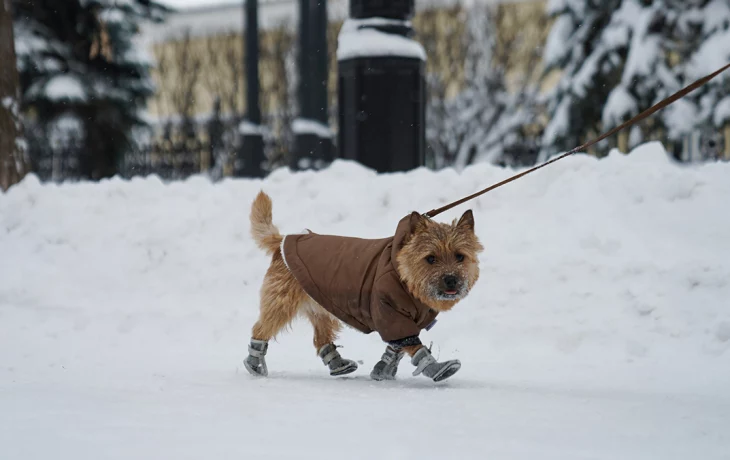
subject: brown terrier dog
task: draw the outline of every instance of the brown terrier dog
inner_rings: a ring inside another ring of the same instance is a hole
[[[265,358],[269,342],[299,314],[306,316],[314,327],[314,346],[332,376],[348,374],[358,369],[356,362],[341,357],[334,342],[343,323],[367,334],[376,330],[388,346],[371,373],[371,378],[378,380],[394,379],[400,359],[407,352],[416,368],[413,375],[423,374],[435,381],[444,380],[459,370],[460,362],[456,359],[439,364],[419,339],[419,332],[432,326],[438,313],[451,310],[457,302],[466,296],[479,277],[478,254],[484,249],[474,231],[473,212],[468,211],[450,225],[436,222],[415,212],[400,220],[393,238],[367,239],[315,234],[310,231],[300,234],[282,236],[272,221],[272,202],[267,194],[260,192],[253,203],[250,216],[252,236],[259,246],[273,257],[261,288],[260,317],[253,327],[249,355],[243,363],[252,375],[268,376]]]

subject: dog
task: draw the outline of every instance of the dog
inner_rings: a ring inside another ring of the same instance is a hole
[[[343,324],[367,334],[376,331],[387,344],[385,352],[369,374],[376,381],[395,379],[399,362],[407,352],[415,368],[413,376],[422,374],[438,382],[450,377],[461,368],[460,360],[438,362],[418,338],[420,332],[433,326],[439,313],[450,311],[458,302],[466,297],[479,278],[479,255],[484,249],[475,233],[473,212],[469,210],[450,224],[436,222],[416,212],[407,215],[398,223],[394,237],[371,239],[317,234],[308,230],[299,234],[282,235],[273,223],[272,200],[262,190],[253,201],[250,214],[251,234],[256,244],[270,256],[271,260],[260,290],[260,315],[252,329],[248,356],[244,361],[245,368],[254,376],[268,376],[265,358],[269,342],[299,314],[309,319],[314,329],[313,343],[318,355],[334,377],[357,371],[357,363],[341,356],[335,343]]]

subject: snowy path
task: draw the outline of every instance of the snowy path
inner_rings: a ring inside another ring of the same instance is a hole
[[[322,376],[303,373],[278,374],[266,382],[253,382],[246,377],[212,372],[193,375],[162,376],[107,382],[102,385],[40,383],[22,386],[2,384],[0,444],[6,459],[34,459],[51,458],[97,459],[309,458],[316,459],[362,458],[407,459],[427,458],[592,459],[728,459],[730,401],[629,392],[577,390],[495,383],[465,375],[438,389],[423,382],[408,381],[378,386],[362,377],[333,381]]]
[[[18,359],[0,373],[0,444],[4,459],[101,459],[306,458],[319,459],[364,458],[651,459],[730,459],[730,402],[725,391],[698,379],[692,388],[679,389],[666,373],[650,380],[646,366],[610,369],[573,357],[539,367],[534,358],[527,360],[534,375],[522,380],[518,374],[530,372],[521,363],[479,361],[479,349],[458,352],[465,365],[456,378],[438,385],[408,375],[410,365],[404,361],[398,382],[378,383],[368,380],[367,371],[380,351],[376,340],[346,332],[343,353],[365,362],[353,378],[332,379],[313,355],[307,324],[297,323],[293,332],[271,346],[270,379],[252,379],[239,364],[242,340],[214,341],[215,325],[195,315],[185,328],[199,333],[187,344],[184,332],[165,330],[163,325],[145,321],[141,330],[126,328],[123,317],[80,326],[79,317],[67,310],[58,321],[16,323],[23,346],[2,353]],[[589,376],[570,375],[584,369]],[[633,372],[617,379],[616,372]]]
[[[488,248],[482,261],[482,278],[470,297],[423,336],[441,357],[462,359],[462,370],[442,385],[411,375],[412,365],[402,361],[399,382],[373,383],[366,376],[383,349],[377,338],[347,331],[340,340],[343,355],[363,362],[352,378],[331,379],[313,352],[310,326],[300,321],[270,347],[268,379],[252,379],[240,365],[257,309],[257,293],[267,261],[248,239],[247,206],[261,186],[273,195],[275,221],[287,232],[307,227],[316,231],[367,236],[387,235],[404,211],[425,210],[510,174],[490,166],[474,166],[458,176],[451,170],[379,177],[344,162],[319,175],[277,172],[265,181],[229,181],[213,186],[200,179],[165,186],[155,179],[43,187],[30,179],[0,198],[0,451],[0,460],[70,459],[366,459],[730,459],[730,164],[683,168],[670,165],[653,144],[627,157],[615,156],[602,161],[575,157],[475,202],[477,230]]]

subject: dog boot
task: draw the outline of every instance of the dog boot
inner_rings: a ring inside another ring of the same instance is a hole
[[[382,356],[380,361],[376,364],[370,374],[370,377],[374,380],[378,381],[387,380],[394,380],[397,372],[398,365],[405,353],[403,350],[397,351],[390,346],[387,346],[385,352]]]
[[[426,376],[433,379],[435,382],[439,382],[455,374],[460,369],[461,365],[459,360],[450,360],[443,363],[437,362],[428,348],[422,346],[414,355],[411,360],[411,363],[416,366],[416,370],[412,374],[416,376],[422,373]]]
[[[357,363],[351,360],[345,359],[341,357],[334,344],[330,343],[322,347],[318,352],[319,357],[320,357],[325,365],[329,367],[331,376],[339,376],[348,374],[354,372],[358,367]]]
[[[265,356],[268,348],[268,342],[260,340],[252,339],[248,348],[249,356],[244,361],[244,366],[249,372],[251,374],[255,376],[267,376],[268,372],[265,360]]]

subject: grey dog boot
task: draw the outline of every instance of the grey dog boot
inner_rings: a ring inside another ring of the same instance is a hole
[[[339,376],[348,374],[354,372],[358,367],[357,363],[351,360],[345,359],[341,357],[334,344],[330,343],[331,344],[324,345],[318,352],[319,357],[321,358],[323,362],[330,370],[330,376]]]
[[[402,350],[397,350],[388,345],[380,360],[374,367],[369,376],[374,380],[378,381],[387,380],[394,380],[396,375],[399,363],[406,352]]]
[[[252,339],[248,348],[249,356],[244,361],[244,366],[249,372],[251,374],[255,376],[267,376],[268,372],[265,360],[265,356],[268,348],[268,342],[262,340]]]
[[[440,364],[432,355],[429,349],[424,346],[415,353],[411,360],[412,364],[416,366],[416,370],[412,374],[416,376],[422,373],[426,376],[433,379],[434,382],[439,382],[448,378],[456,373],[460,369],[461,365],[460,360],[450,360]]]

